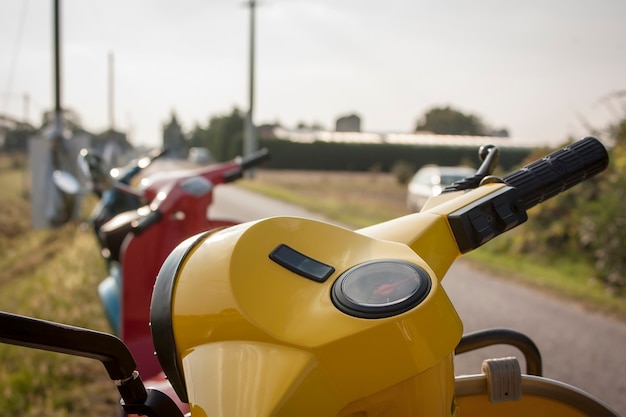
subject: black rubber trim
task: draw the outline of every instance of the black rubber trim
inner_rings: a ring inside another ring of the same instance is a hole
[[[182,370],[179,366],[178,357],[172,325],[172,298],[175,285],[175,281],[178,276],[180,266],[184,260],[195,247],[210,234],[214,233],[216,229],[189,238],[181,243],[172,251],[163,264],[156,279],[152,297],[150,315],[150,323],[155,353],[162,369],[181,401],[188,403],[188,398]]]

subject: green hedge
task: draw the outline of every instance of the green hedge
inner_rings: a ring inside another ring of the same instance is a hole
[[[278,139],[261,139],[260,146],[270,150],[271,158],[263,167],[274,169],[327,170],[340,171],[368,171],[373,169],[390,172],[393,166],[399,162],[405,162],[417,169],[423,165],[429,164],[448,165],[471,164],[475,167],[479,166],[478,149],[474,147],[426,146],[387,144],[362,144],[321,142],[305,143],[292,142]],[[500,167],[507,171],[517,166],[531,153],[532,149],[526,148],[507,148],[500,150]]]

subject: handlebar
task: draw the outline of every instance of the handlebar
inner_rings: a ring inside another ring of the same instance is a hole
[[[133,373],[136,369],[136,363],[129,350],[120,339],[112,335],[75,327],[5,312],[0,312],[0,322],[2,330],[0,337],[0,342],[89,358],[98,360],[102,362],[112,380],[125,380],[133,377]]]
[[[110,378],[114,381],[122,400],[121,403],[126,413],[145,415],[182,417],[182,414],[171,398],[157,390],[151,389],[146,389],[141,378],[136,370],[136,363],[131,353],[125,344],[116,336],[87,329],[4,312],[0,312],[0,327],[3,331],[0,335],[0,342],[15,345],[98,360],[103,364]]]
[[[162,213],[158,210],[151,210],[146,216],[139,219],[133,221],[131,225],[133,234],[138,236],[144,232],[150,227],[160,221],[162,217]]]
[[[242,177],[244,171],[260,164],[268,160],[270,157],[269,151],[264,148],[252,154],[242,158],[239,163],[237,168],[227,172],[223,176],[225,184],[226,183],[234,181]]]
[[[169,148],[156,148],[149,152],[147,156],[153,161],[165,155],[169,152]]]
[[[256,152],[241,159],[240,165],[242,170],[245,170],[264,162],[269,159],[269,151],[265,148],[264,148]]]
[[[226,171],[221,175],[224,183],[231,182],[242,177],[244,171],[260,164],[269,159],[270,155],[268,150],[264,148],[246,157],[234,161],[235,167]],[[132,231],[135,235],[139,235],[146,231],[147,229],[161,220],[163,216],[163,212],[162,205],[165,200],[161,200],[158,204],[154,204],[150,206],[151,211],[144,217],[133,221],[132,227]],[[234,164],[232,162],[228,164]]]
[[[602,144],[596,139],[592,137],[588,137],[576,142],[526,166],[517,171],[505,176],[502,180],[507,184],[516,188],[525,208],[528,209],[594,176],[605,169],[608,164],[608,153]]]
[[[151,163],[160,158],[168,153],[168,148],[157,148],[154,149],[144,156],[136,160],[129,165],[121,169],[124,173],[118,178],[117,182],[125,184],[130,184],[131,180],[142,170],[153,164]]]
[[[526,210],[596,175],[608,166],[608,153],[602,144],[594,137],[588,137],[552,153],[500,179],[495,177],[485,177],[481,183],[504,183],[504,187],[492,191],[478,187],[474,193],[468,193],[465,203],[459,201],[460,206],[453,206],[446,215],[460,252],[465,253],[482,245],[497,236],[525,222],[528,218]]]

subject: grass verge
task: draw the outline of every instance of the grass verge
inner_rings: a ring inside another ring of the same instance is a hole
[[[30,206],[24,192],[23,173],[13,169],[0,169],[0,265],[0,310],[9,312],[107,332],[109,328],[97,295],[97,285],[107,272],[95,240],[91,233],[71,224],[52,230],[30,230]],[[97,361],[21,347],[0,344],[0,416],[68,416],[89,415],[118,416],[118,396],[102,365]]]

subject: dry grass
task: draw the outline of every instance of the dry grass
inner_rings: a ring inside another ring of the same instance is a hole
[[[305,205],[310,209],[324,214],[355,227],[363,227],[410,213],[406,205],[406,186],[399,183],[392,174],[379,172],[340,172],[273,170],[257,170],[253,181],[249,180],[238,181],[238,185],[286,200]]]
[[[97,296],[96,285],[106,273],[95,239],[92,235],[71,224],[54,230],[35,231],[30,229],[30,211],[24,172],[5,164],[0,164],[0,274],[0,310],[105,331],[109,329]],[[0,416],[43,416],[92,415],[117,416],[117,394],[102,365],[96,361],[59,354],[0,344]]]

